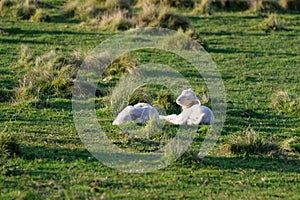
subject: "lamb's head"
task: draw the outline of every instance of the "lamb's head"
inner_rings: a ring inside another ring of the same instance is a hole
[[[185,109],[189,108],[194,105],[197,104],[201,105],[200,101],[199,100],[196,96],[192,89],[190,88],[186,90],[183,90],[180,96],[176,99],[176,103],[181,106],[182,106],[183,109]]]

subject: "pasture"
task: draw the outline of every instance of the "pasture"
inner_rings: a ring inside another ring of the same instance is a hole
[[[73,85],[63,84],[58,81],[47,84],[37,98],[35,91],[24,92],[28,85],[22,86],[25,77],[31,78],[36,75],[30,72],[36,70],[47,72],[48,68],[35,60],[55,50],[54,63],[67,62],[71,66],[79,62],[101,42],[121,31],[114,28],[105,29],[103,23],[96,25],[82,17],[66,17],[62,7],[67,1],[44,0],[42,8],[52,19],[48,21],[23,20],[9,14],[2,14],[9,10],[1,10],[0,33],[0,135],[14,135],[19,150],[5,156],[3,141],[0,137],[0,199],[146,199],[287,199],[298,199],[300,195],[300,62],[300,14],[296,11],[283,11],[276,14],[275,25],[270,12],[229,11],[214,11],[209,14],[200,14],[192,12],[192,8],[173,8],[176,12],[188,17],[194,29],[205,42],[207,51],[217,66],[223,80],[226,92],[227,116],[221,135],[216,145],[209,155],[199,160],[195,159],[194,155],[200,147],[208,127],[206,124],[198,128],[197,135],[188,151],[168,167],[153,172],[137,174],[123,172],[109,168],[93,157],[80,140],[74,125],[70,89]],[[141,152],[154,151],[174,136],[175,127],[167,124],[161,133],[151,138],[133,138],[125,134],[117,127],[111,125],[114,119],[110,106],[111,91],[122,75],[127,74],[128,66],[158,61],[179,70],[186,78],[205,105],[210,106],[209,97],[202,78],[194,75],[188,64],[174,55],[156,50],[140,50],[127,55],[108,68],[105,74],[109,79],[99,81],[95,99],[97,116],[103,131],[113,143],[128,151]],[[137,91],[131,100],[133,104],[141,100],[161,104],[168,113],[179,113],[180,109],[176,104],[173,96],[169,94],[167,89],[159,86],[148,86]],[[129,24],[122,21],[121,30]],[[133,13],[138,12],[140,8],[132,7]]]

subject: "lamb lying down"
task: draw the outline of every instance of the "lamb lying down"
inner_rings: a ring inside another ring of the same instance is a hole
[[[158,119],[159,114],[158,113],[156,109],[150,105],[146,103],[139,103],[133,106],[128,106],[119,113],[116,118],[113,122],[113,125],[118,125],[133,121],[141,123],[145,123],[151,119],[153,117]]]
[[[182,107],[182,112],[178,115],[175,114],[166,116],[160,116],[159,115],[160,119],[168,121],[171,123],[176,124],[182,125],[185,124],[189,125],[206,124],[210,125],[214,123],[214,117],[213,112],[209,108],[205,106],[201,106],[201,104],[199,100],[196,96],[192,89],[191,88],[183,91],[180,96],[176,99],[176,103]]]

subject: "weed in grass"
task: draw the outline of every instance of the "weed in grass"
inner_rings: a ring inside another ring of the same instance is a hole
[[[291,94],[287,91],[285,91],[279,90],[272,94],[271,98],[271,102],[270,107],[278,114],[299,114],[300,112],[300,99],[295,95]]]
[[[11,156],[20,154],[20,148],[18,143],[16,139],[16,136],[10,133],[6,132],[6,129],[0,132],[0,158],[4,158],[9,157]]]
[[[281,153],[281,149],[280,144],[272,140],[267,140],[262,136],[251,128],[248,127],[247,129],[243,130],[242,135],[240,136],[233,136],[230,141],[230,149],[233,154],[248,156],[252,155],[256,155],[261,156],[261,155],[270,156],[277,155]]]
[[[50,22],[51,20],[51,18],[49,14],[43,9],[37,9],[37,11],[35,13],[30,19],[32,22]]]

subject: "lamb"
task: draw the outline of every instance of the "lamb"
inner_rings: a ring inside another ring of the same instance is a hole
[[[214,123],[214,116],[212,110],[205,106],[202,106],[200,101],[195,94],[191,88],[190,89],[182,91],[181,95],[176,99],[176,103],[182,107],[182,111],[179,115],[171,114],[173,115],[164,116],[160,116],[160,119],[168,121],[174,124],[178,124],[181,125],[185,124],[190,125],[205,124],[210,125]]]
[[[150,120],[153,117],[157,117],[158,119],[158,113],[156,109],[150,105],[146,103],[139,103],[133,106],[128,106],[119,113],[116,118],[113,122],[113,125],[117,125],[124,124],[128,122],[134,121],[136,122],[143,123],[143,124]]]

